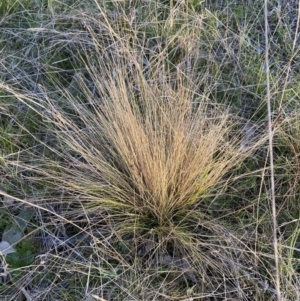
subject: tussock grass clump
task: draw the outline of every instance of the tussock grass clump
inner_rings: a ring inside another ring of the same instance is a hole
[[[57,108],[54,101],[48,102],[52,124],[56,127],[59,140],[66,149],[81,157],[81,161],[73,158],[74,168],[65,169],[64,183],[72,188],[90,196],[98,203],[109,208],[131,208],[138,214],[144,216],[151,215],[159,226],[170,225],[180,210],[185,210],[198,203],[199,199],[209,193],[229,170],[239,164],[244,156],[240,150],[240,144],[233,132],[234,126],[229,114],[216,106],[209,106],[202,95],[195,99],[196,93],[182,83],[176,87],[165,79],[161,85],[146,80],[140,72],[135,72],[130,76],[135,78],[132,83],[128,83],[128,75],[124,69],[125,66],[113,64],[109,71],[105,70],[106,66],[102,61],[98,71],[92,75],[99,95],[95,97],[89,95],[82,101],[68,96],[69,105],[79,122],[74,122],[74,118]],[[83,173],[71,181],[77,172]]]
[[[136,258],[140,259],[142,266],[156,270],[151,277],[157,278],[157,269],[164,267],[168,269],[168,280],[174,281],[173,269],[176,277],[181,277],[190,283],[199,285],[199,291],[208,292],[218,285],[226,287],[230,278],[237,273],[241,279],[251,278],[245,265],[252,256],[242,237],[246,235],[225,222],[222,211],[215,208],[214,201],[230,181],[230,175],[252,151],[253,147],[241,148],[241,132],[238,119],[231,116],[230,109],[214,102],[198,88],[202,83],[193,68],[188,74],[178,68],[175,73],[166,72],[162,66],[154,66],[151,72],[145,72],[138,56],[129,48],[125,48],[127,59],[120,55],[108,53],[88,60],[84,57],[86,73],[77,73],[72,80],[77,92],[57,85],[60,102],[46,95],[39,99],[23,98],[32,107],[42,111],[44,121],[56,142],[47,144],[58,159],[43,158],[37,168],[33,168],[50,187],[54,184],[67,192],[66,199],[72,208],[83,209],[92,225],[91,219],[102,227],[101,239],[110,242],[105,257],[115,252],[114,259],[126,266]]]

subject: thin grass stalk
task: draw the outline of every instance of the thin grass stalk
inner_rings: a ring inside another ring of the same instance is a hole
[[[276,275],[275,282],[276,288],[277,300],[281,301],[280,275],[279,264],[278,242],[277,239],[277,218],[276,207],[275,190],[274,169],[273,146],[273,130],[271,112],[270,82],[269,71],[269,43],[268,34],[269,30],[268,17],[268,0],[264,0],[264,8],[265,30],[265,41],[266,45],[265,54],[266,81],[267,89],[267,102],[268,124],[269,150],[270,156],[270,161],[271,183],[271,200],[273,223],[273,235],[274,255]]]

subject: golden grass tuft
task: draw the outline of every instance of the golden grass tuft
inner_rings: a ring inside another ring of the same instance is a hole
[[[164,78],[145,78],[139,65],[128,73],[127,63],[121,60],[109,62],[98,60],[97,70],[92,70],[90,75],[96,87],[97,96],[91,94],[83,79],[77,79],[84,94],[84,99],[74,97],[65,90],[67,105],[76,117],[61,111],[54,100],[48,100],[47,108],[51,112],[49,116],[61,143],[65,149],[80,157],[82,161],[73,159],[73,163],[63,171],[65,175],[60,177],[66,187],[81,194],[88,202],[101,207],[124,210],[142,217],[152,218],[158,226],[169,226],[179,213],[190,209],[197,204],[223,181],[226,174],[240,163],[246,156],[240,149],[240,143],[234,130],[236,127],[228,111],[222,108],[217,103],[208,105],[206,96],[199,94],[195,88],[185,80],[178,78],[174,81]]]
[[[205,281],[214,288],[216,279],[206,280],[213,275],[227,274],[229,278],[235,273],[244,277],[247,273],[242,271],[253,254],[239,237],[238,230],[222,222],[222,215],[210,215],[208,208],[230,180],[231,174],[251,152],[252,146],[246,150],[241,148],[241,133],[237,119],[232,117],[229,109],[208,98],[194,81],[195,73],[185,73],[178,69],[167,73],[160,67],[146,74],[136,54],[129,49],[127,58],[106,55],[85,62],[87,73],[77,73],[73,79],[77,92],[64,88],[59,88],[60,100],[45,97],[40,103],[44,120],[56,141],[55,146],[47,145],[59,158],[55,160],[46,159],[37,169],[43,180],[55,185],[68,192],[71,206],[82,204],[86,212],[97,216],[110,228],[105,238],[114,237],[109,253],[116,252],[115,241],[129,247],[130,259],[140,256],[147,266],[166,266],[170,269],[177,269],[191,282]]]

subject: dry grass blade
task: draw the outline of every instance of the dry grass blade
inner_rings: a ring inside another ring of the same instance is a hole
[[[273,227],[274,254],[276,273],[276,292],[278,301],[281,301],[280,277],[279,262],[279,257],[277,235],[277,215],[276,211],[275,188],[275,180],[274,169],[273,146],[273,131],[272,127],[271,106],[270,86],[269,63],[269,41],[268,36],[269,32],[268,15],[268,1],[266,0],[264,2],[265,31],[266,53],[265,55],[266,71],[267,97],[268,125],[269,146],[270,160],[271,184],[271,201],[272,205]]]

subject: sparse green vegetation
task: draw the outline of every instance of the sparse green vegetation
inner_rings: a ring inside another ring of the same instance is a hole
[[[205,1],[201,0],[147,1],[49,1],[4,1],[0,6],[1,23],[0,46],[0,240],[13,249],[0,249],[0,300],[182,300],[279,300],[279,290],[282,300],[300,300],[299,180],[300,176],[299,65],[298,13],[291,1],[268,1],[270,88],[268,92],[265,60],[264,7],[261,1]],[[271,96],[276,216],[272,212],[272,178],[268,142],[267,92]],[[8,229],[18,229],[19,241],[8,241]],[[30,213],[28,218],[20,219],[20,211]],[[274,218],[277,224],[275,245],[273,233]],[[276,269],[276,253],[280,263]]]

